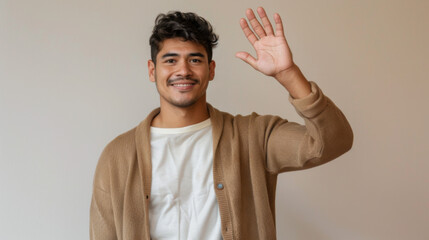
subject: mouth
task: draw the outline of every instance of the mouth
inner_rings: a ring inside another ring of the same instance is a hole
[[[194,83],[177,83],[173,84],[170,84],[170,86],[179,87],[183,87],[192,86],[196,84]]]
[[[168,85],[173,87],[173,88],[182,92],[191,91],[196,83],[175,83],[173,84]]]
[[[175,80],[169,80],[167,84],[169,85],[167,86],[171,86],[181,91],[185,91],[190,90],[197,84],[198,84],[198,81],[193,79],[187,79],[185,80],[179,79]]]

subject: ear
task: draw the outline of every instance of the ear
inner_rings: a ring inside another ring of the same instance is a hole
[[[152,60],[148,60],[148,70],[149,78],[151,82],[155,82],[156,81],[155,74],[155,64]]]
[[[215,61],[212,60],[209,64],[209,81],[213,80],[215,75],[215,69],[216,65]]]

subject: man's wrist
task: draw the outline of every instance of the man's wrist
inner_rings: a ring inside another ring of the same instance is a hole
[[[300,70],[298,66],[294,64],[293,66],[276,74],[274,77],[280,84],[284,86],[293,98],[296,99],[302,98],[306,96],[311,93],[311,86]]]

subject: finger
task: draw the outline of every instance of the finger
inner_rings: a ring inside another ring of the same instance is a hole
[[[243,31],[243,32],[248,40],[253,46],[254,44],[258,39],[250,28],[247,22],[243,17],[241,20],[240,18],[240,25]]]
[[[276,14],[275,12],[274,17],[276,28],[275,36],[284,36],[284,31],[282,21],[280,16],[277,12]]]
[[[263,28],[255,16],[253,10],[251,9],[247,9],[246,11],[246,15],[253,29],[253,30],[259,38],[266,36],[266,34]]]
[[[273,29],[271,23],[268,18],[264,9],[265,8],[259,7],[258,6],[257,11],[259,16],[264,26],[264,29],[267,35],[270,36],[274,35]]]
[[[237,52],[235,56],[239,58],[250,65],[254,68],[256,69],[256,59],[248,53],[246,52]]]

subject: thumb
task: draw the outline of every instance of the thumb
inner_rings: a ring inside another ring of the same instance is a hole
[[[248,53],[246,52],[237,52],[235,56],[238,58],[239,58],[256,69],[256,59]]]

